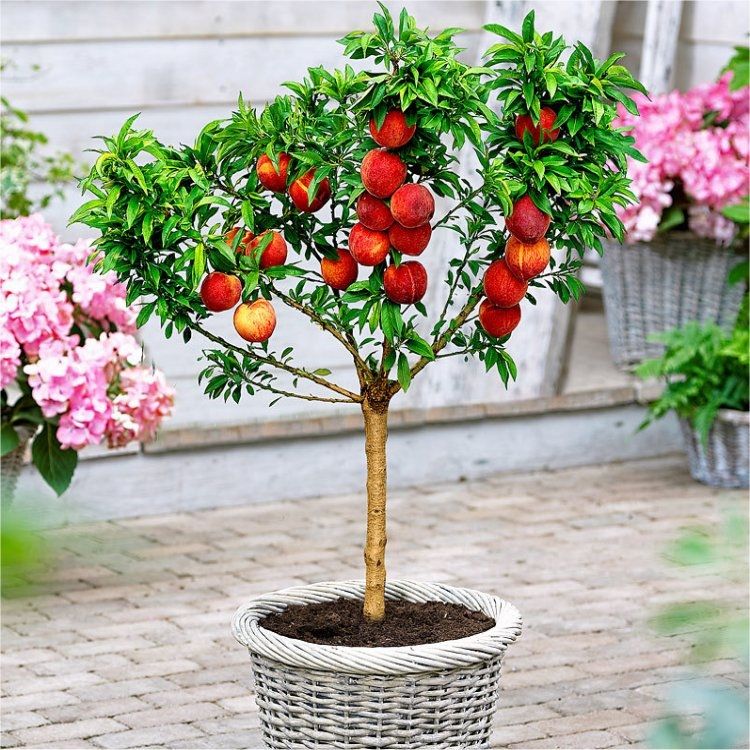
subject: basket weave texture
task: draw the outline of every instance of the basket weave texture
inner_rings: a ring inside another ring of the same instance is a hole
[[[709,433],[707,444],[704,446],[698,434],[687,419],[680,418],[680,425],[686,445],[691,476],[698,481],[711,486],[723,488],[749,488],[750,438],[750,413],[733,410],[720,410]]]
[[[605,242],[605,253],[601,260],[603,292],[612,359],[619,368],[628,369],[646,359],[660,356],[664,350],[663,344],[648,341],[649,335],[684,326],[689,321],[712,322],[728,328],[734,323],[743,295],[742,284],[728,285],[727,274],[740,258],[730,249],[719,246],[711,240],[697,237],[689,233],[676,232],[657,236],[650,242],[624,245],[614,242]]]
[[[17,484],[23,465],[29,443],[37,429],[22,425],[15,428],[20,440],[18,446],[0,458],[0,495],[3,507],[8,507],[13,501]]]
[[[521,633],[521,618],[515,607],[501,599],[468,589],[409,581],[392,581],[386,585],[386,598],[417,602],[436,601],[461,604],[494,618],[496,625],[487,631],[463,639],[408,647],[366,648],[323,646],[285,637],[259,627],[258,622],[269,613],[281,611],[290,605],[328,601],[343,597],[363,599],[364,584],[360,581],[315,584],[292,588],[252,600],[237,611],[233,623],[234,636],[250,651],[256,687],[256,697],[264,740],[269,748],[387,748],[397,750],[424,748],[487,748],[497,698],[502,658],[507,647]]]

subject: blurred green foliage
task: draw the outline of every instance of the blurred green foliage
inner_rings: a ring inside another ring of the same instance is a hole
[[[749,715],[747,689],[728,682],[702,676],[703,666],[715,659],[731,659],[737,663],[737,671],[747,674],[750,658],[748,635],[749,625],[746,596],[743,601],[727,601],[713,600],[677,603],[666,608],[652,621],[656,631],[663,636],[678,636],[688,643],[689,659],[696,678],[677,684],[670,692],[667,703],[668,715],[657,724],[650,738],[650,746],[657,748],[747,748]],[[701,571],[747,592],[748,578],[748,522],[746,514],[737,512],[727,516],[724,523],[714,528],[694,528],[688,530],[669,547],[666,556],[673,564],[691,571],[700,565]]]
[[[51,154],[44,153],[44,148],[49,142],[45,134],[30,128],[28,114],[13,106],[4,95],[0,100],[0,150],[2,157],[0,164],[0,219],[14,218],[45,209],[54,198],[62,198],[64,187],[75,182],[74,171],[76,164],[71,154],[62,152]],[[36,185],[42,190],[38,197],[32,196],[32,189]],[[4,61],[0,66],[0,72],[5,72],[11,65]]]

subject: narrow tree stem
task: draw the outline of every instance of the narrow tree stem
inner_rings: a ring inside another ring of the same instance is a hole
[[[365,431],[365,448],[367,464],[367,522],[366,541],[364,553],[366,573],[365,592],[363,612],[365,620],[377,623],[385,618],[385,592],[386,570],[385,566],[386,530],[386,504],[387,484],[386,451],[388,411],[388,402],[373,402],[367,396],[362,403]]]

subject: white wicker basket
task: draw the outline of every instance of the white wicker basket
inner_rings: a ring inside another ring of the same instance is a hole
[[[709,433],[707,444],[703,444],[699,435],[687,419],[681,418],[680,423],[687,450],[691,475],[694,479],[710,486],[725,488],[749,488],[750,440],[750,412],[725,409],[719,411]]]
[[[250,650],[263,737],[269,748],[386,748],[397,750],[424,748],[478,748],[487,747],[498,691],[502,658],[507,647],[521,632],[521,617],[514,606],[498,598],[469,589],[409,581],[391,581],[386,586],[386,598],[418,602],[436,601],[461,604],[494,618],[496,625],[489,630],[463,639],[406,647],[371,648],[324,646],[285,637],[262,628],[258,623],[268,614],[281,611],[291,604],[306,604],[345,598],[363,599],[364,585],[361,581],[321,583],[287,589],[254,599],[238,610],[232,623],[235,638]]]
[[[648,340],[651,335],[684,326],[688,321],[713,322],[730,328],[735,320],[744,292],[742,284],[728,285],[728,273],[742,259],[735,251],[686,232],[671,232],[657,236],[650,242],[621,245],[613,241],[605,242],[605,253],[601,260],[604,302],[612,357],[618,368],[629,369],[647,358],[660,356],[664,350],[663,344]]]

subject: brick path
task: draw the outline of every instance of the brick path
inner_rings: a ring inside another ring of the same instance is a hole
[[[361,576],[362,497],[339,496],[87,525],[54,532],[60,565],[53,571],[35,577],[32,590],[3,603],[3,746],[135,748],[252,748],[261,745],[246,655],[229,635],[228,624],[236,605],[254,594],[302,582]],[[666,459],[525,475],[499,476],[484,481],[420,487],[394,493],[390,502],[389,574],[461,584],[499,593],[520,606],[525,618],[525,635],[509,651],[493,743],[498,747],[609,748],[640,742],[666,688],[682,677],[680,643],[652,638],[645,621],[664,602],[725,594],[746,602],[747,590],[722,590],[698,571],[679,577],[661,562],[660,552],[681,526],[715,520],[725,499],[744,500],[745,493],[718,493],[690,481],[682,458]],[[713,671],[737,680],[732,662],[718,662]]]

